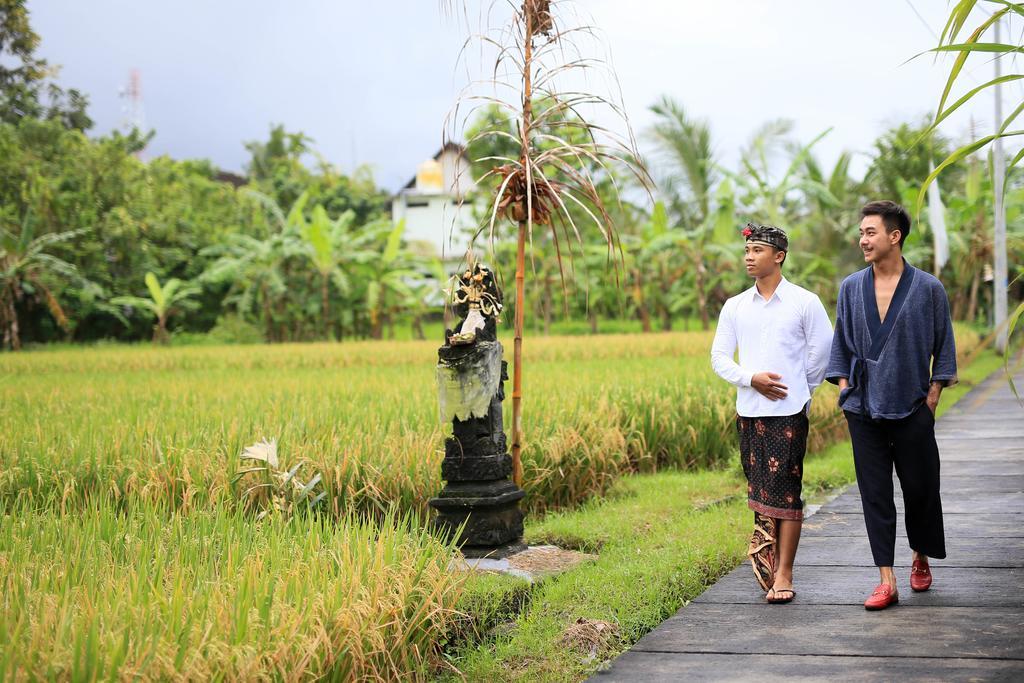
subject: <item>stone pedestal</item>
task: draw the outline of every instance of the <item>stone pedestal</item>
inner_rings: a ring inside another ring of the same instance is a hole
[[[445,456],[442,462],[442,476],[448,484],[428,504],[438,512],[434,522],[436,530],[450,537],[459,534],[458,542],[466,558],[502,558],[522,550],[523,514],[518,505],[525,493],[511,481],[512,465],[502,421],[503,384],[507,378],[507,363],[501,359],[502,348],[496,337],[496,322],[490,317],[472,344],[452,346],[449,342],[439,349],[438,375],[443,417],[451,414],[452,434],[445,441]],[[450,341],[450,331],[445,338]]]

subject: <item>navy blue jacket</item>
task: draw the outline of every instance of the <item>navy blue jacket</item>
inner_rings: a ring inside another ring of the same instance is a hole
[[[957,382],[956,350],[947,294],[941,283],[931,274],[913,267],[904,260],[904,270],[895,291],[884,322],[880,320],[874,289],[874,274],[870,266],[847,277],[840,286],[834,334],[826,379],[837,384],[840,378],[849,379],[850,387],[840,393],[839,404],[843,409],[878,419],[900,419],[913,413],[925,399],[932,381],[951,385]]]

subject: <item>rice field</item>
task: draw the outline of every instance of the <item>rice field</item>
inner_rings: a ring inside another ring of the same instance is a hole
[[[422,531],[426,500],[439,490],[444,430],[438,421],[434,379],[437,342],[373,342],[338,344],[187,348],[105,347],[0,355],[0,670],[3,678],[89,680],[137,677],[157,679],[365,678],[427,677],[442,663],[438,642],[452,620],[463,580],[446,569],[454,549]],[[713,467],[732,461],[734,445],[732,389],[712,375],[708,360],[711,333],[527,339],[524,352],[524,487],[531,512],[567,507],[603,493],[624,472]],[[231,483],[242,448],[263,438],[277,438],[283,467],[304,461],[304,473],[320,472],[327,495],[322,515],[255,521],[241,506]],[[825,386],[812,407],[812,444],[821,445],[843,432],[832,386]],[[960,328],[957,341],[965,352],[977,343],[977,335]]]
[[[0,504],[7,509],[26,499],[35,507],[69,511],[93,498],[160,504],[183,511],[233,503],[230,483],[242,448],[262,438],[277,438],[284,463],[306,462],[304,470],[322,472],[332,513],[383,511],[393,504],[423,512],[426,500],[439,490],[443,437],[437,414],[433,369],[436,343],[380,342],[359,344],[159,349],[150,347],[82,349],[0,356],[0,417],[5,427],[0,434]],[[595,338],[547,338],[527,341],[524,385],[525,483],[533,510],[570,505],[601,492],[624,470],[714,465],[730,457],[733,440],[732,389],[713,376],[707,360],[709,333],[678,333],[643,337],[630,335]],[[815,403],[817,425],[827,430],[834,412],[825,398]]]

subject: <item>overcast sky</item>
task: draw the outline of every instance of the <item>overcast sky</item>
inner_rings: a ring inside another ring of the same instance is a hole
[[[439,0],[288,0],[175,0],[28,0],[33,24],[43,40],[38,54],[63,67],[59,82],[88,92],[97,134],[122,126],[127,114],[119,94],[133,69],[139,69],[146,125],[157,131],[147,156],[206,157],[226,170],[241,171],[246,160],[245,141],[265,138],[272,122],[309,135],[325,158],[347,171],[362,163],[370,164],[380,185],[397,190],[440,145],[444,119],[465,80],[465,71],[454,68],[466,27],[442,14]],[[578,4],[603,31],[634,128],[640,133],[652,120],[647,108],[664,93],[682,102],[691,114],[709,119],[719,156],[730,164],[756,127],[770,118],[794,118],[797,137],[806,142],[828,127],[835,128],[816,148],[823,163],[830,164],[843,149],[862,154],[854,169],[861,172],[872,141],[890,124],[919,118],[934,109],[949,66],[926,57],[904,62],[935,44],[948,9],[946,0],[738,0],[727,2],[680,0],[581,0]],[[979,132],[991,132],[991,99],[974,109]],[[990,79],[992,65],[981,60],[967,71],[968,84]],[[952,137],[965,137],[970,119],[966,112],[943,128]],[[1016,87],[1004,96],[1017,102],[1023,93]]]

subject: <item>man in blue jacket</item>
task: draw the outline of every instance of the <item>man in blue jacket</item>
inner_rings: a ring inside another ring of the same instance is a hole
[[[913,591],[928,590],[932,581],[928,557],[942,559],[946,556],[939,484],[939,454],[934,434],[935,412],[943,388],[957,382],[955,343],[947,296],[941,283],[933,276],[908,264],[901,253],[912,224],[905,209],[890,201],[874,201],[862,207],[859,245],[869,266],[847,277],[840,286],[834,335],[826,379],[840,385],[839,403],[846,415],[854,453],[856,474],[873,558],[880,571],[880,583],[864,603],[867,610],[880,610],[898,602],[894,565],[896,518],[892,474],[894,466],[903,492],[908,540],[914,555],[910,580]]]

